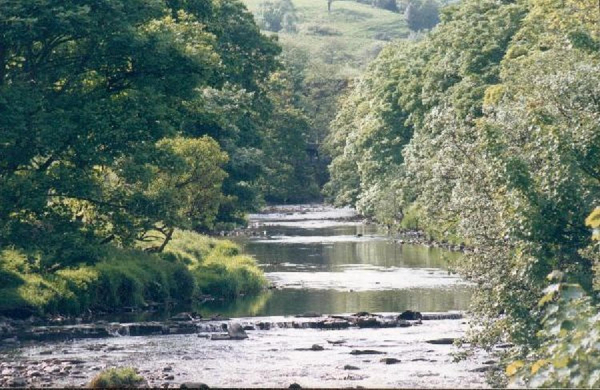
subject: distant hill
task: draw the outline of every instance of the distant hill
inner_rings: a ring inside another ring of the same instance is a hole
[[[283,31],[277,33],[283,46],[290,49],[297,48],[310,53],[310,62],[321,62],[325,65],[336,65],[336,74],[348,77],[357,76],[367,63],[371,61],[388,41],[407,37],[409,33],[404,15],[354,1],[333,1],[331,9],[328,13],[327,0],[292,0],[296,13],[296,33],[290,33]],[[264,0],[243,0],[249,9],[257,16]]]

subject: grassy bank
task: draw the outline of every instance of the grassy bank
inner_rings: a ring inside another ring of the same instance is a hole
[[[151,302],[175,301],[180,302],[192,302],[197,296],[209,294],[217,298],[232,299],[238,296],[258,293],[266,285],[266,279],[252,258],[241,254],[239,247],[232,242],[210,238],[190,232],[178,232],[162,254],[154,254],[143,251],[110,247],[104,248],[99,260],[93,264],[61,269],[51,272],[40,272],[40,257],[5,248],[0,254],[0,314],[16,315],[41,314],[78,314],[88,310],[111,310],[128,306],[141,307]]]

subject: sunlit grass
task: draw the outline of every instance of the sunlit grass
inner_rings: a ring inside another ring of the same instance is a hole
[[[126,306],[142,306],[150,302],[173,300],[181,302],[191,301],[199,295],[210,294],[217,298],[232,299],[241,295],[259,293],[266,285],[266,279],[253,258],[242,255],[239,247],[232,242],[203,236],[196,233],[178,231],[163,253],[155,254],[138,249],[106,248],[100,260],[96,264],[75,266],[48,273],[41,272],[31,263],[37,261],[16,250],[8,249],[0,252],[0,276],[3,282],[0,286],[0,312],[18,311],[48,313],[79,313],[89,308],[108,310]]]

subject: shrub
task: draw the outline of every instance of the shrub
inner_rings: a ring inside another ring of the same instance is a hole
[[[133,368],[111,368],[100,373],[90,381],[88,388],[120,388],[135,387],[140,385],[145,382],[144,378],[137,374]]]
[[[0,313],[23,316],[35,313],[54,313],[77,314],[91,308],[112,309],[127,306],[141,306],[150,301],[159,302],[167,300],[191,301],[197,292],[231,299],[243,294],[258,293],[267,283],[253,258],[240,255],[240,248],[232,242],[214,239],[191,232],[177,231],[164,254],[154,254],[139,250],[107,247],[103,252],[101,261],[92,266],[82,265],[58,270],[54,273],[34,272],[36,268],[32,258],[19,251],[5,250],[0,253]]]

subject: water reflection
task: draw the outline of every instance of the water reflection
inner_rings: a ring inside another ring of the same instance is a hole
[[[214,303],[201,309],[202,313],[208,315],[216,313],[224,313],[230,317],[256,316],[294,315],[307,312],[332,313],[352,313],[361,311],[376,312],[401,312],[405,310],[411,310],[441,312],[451,310],[467,310],[470,294],[468,285],[449,288],[430,288],[401,290],[350,292],[346,292],[331,290],[315,290],[285,289],[277,291],[270,295],[263,305],[248,313],[241,304],[229,305]]]
[[[449,252],[438,249],[412,245],[405,245],[401,246],[391,241],[379,238],[375,240],[365,239],[359,242],[333,242],[324,244],[314,243],[273,243],[261,241],[249,241],[244,246],[244,251],[254,256],[263,267],[266,272],[293,271],[296,264],[299,272],[303,272],[306,265],[314,266],[315,270],[326,271],[335,271],[337,266],[348,264],[370,264],[385,267],[426,268],[434,268],[447,269],[449,265],[461,256],[457,253]]]
[[[208,313],[217,312],[230,316],[263,316],[300,314],[308,311],[328,314],[361,311],[384,312],[396,312],[408,309],[426,311],[464,310],[468,306],[470,295],[469,287],[458,276],[447,273],[449,266],[459,258],[460,254],[437,249],[411,245],[398,245],[391,240],[375,225],[335,220],[338,216],[335,210],[330,208],[315,210],[306,209],[303,213],[284,213],[253,216],[254,230],[253,237],[239,240],[245,252],[255,257],[271,281],[283,288],[270,292],[267,298],[261,300],[261,305],[248,310],[244,309],[244,300],[229,305],[214,303],[201,309]],[[352,215],[347,208],[340,212],[345,218]]]

